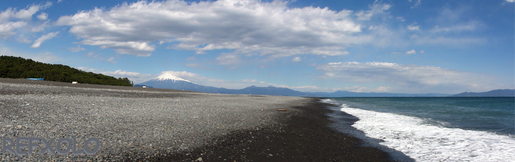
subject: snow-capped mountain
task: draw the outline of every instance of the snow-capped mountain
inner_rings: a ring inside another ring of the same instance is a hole
[[[154,79],[152,80],[163,81],[170,80],[175,82],[176,81],[183,81],[192,83],[191,82],[191,81],[181,78],[172,74],[173,73],[167,72],[165,72],[163,73]]]
[[[155,78],[145,82],[144,82],[133,86],[140,87],[144,86],[156,88],[171,89],[183,90],[196,91],[202,92],[221,93],[225,90],[228,90],[224,88],[219,88],[207,86],[196,84],[190,81],[177,76],[170,72],[163,72],[162,74]]]

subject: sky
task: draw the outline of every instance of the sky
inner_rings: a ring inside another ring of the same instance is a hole
[[[444,1],[416,0],[320,0],[273,1],[267,0],[233,0],[203,1],[173,0],[167,1],[77,0],[31,1],[0,0],[0,55],[18,56],[52,64],[62,64],[83,70],[119,77],[127,77],[135,83],[140,83],[154,78],[164,73],[169,73],[202,85],[238,89],[253,85],[284,87],[307,92],[332,92],[337,91],[409,93],[441,93],[452,94],[464,92],[479,92],[497,89],[515,89],[515,52],[514,5],[513,0],[460,0]]]

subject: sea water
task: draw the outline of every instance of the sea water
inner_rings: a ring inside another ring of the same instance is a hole
[[[417,161],[515,161],[515,98],[463,98],[453,97],[423,98],[419,97],[411,98],[397,97],[393,98],[329,98],[321,101],[337,105],[340,110],[357,118],[350,125],[366,137],[361,137],[372,146],[377,145],[381,147],[397,151]],[[344,132],[360,136],[358,132],[345,132],[345,128]]]

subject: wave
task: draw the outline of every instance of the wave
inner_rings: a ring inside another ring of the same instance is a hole
[[[351,126],[357,129],[364,132],[366,136],[372,138],[380,140],[379,144],[401,152],[418,161],[512,161],[515,157],[515,139],[509,136],[496,134],[491,132],[470,130],[465,130],[457,128],[448,128],[444,127],[440,124],[434,125],[420,118],[390,113],[378,112],[349,107],[347,104],[338,103],[341,104],[340,110],[360,119]],[[339,102],[329,99],[325,99],[321,101],[323,102],[335,104]]]

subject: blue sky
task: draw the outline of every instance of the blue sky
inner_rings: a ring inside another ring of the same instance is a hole
[[[0,0],[0,54],[24,57],[47,63],[63,64],[84,70],[120,77],[127,77],[137,83],[152,79],[163,73],[170,73],[200,84],[228,88],[243,88],[251,85],[285,87],[301,91],[315,91],[332,92],[338,90],[358,92],[429,93],[458,93],[466,91],[486,91],[494,89],[515,88],[514,0],[497,0],[487,1],[479,0],[445,1],[411,0],[382,1],[366,0],[359,1],[349,0],[316,1],[308,0],[284,1],[234,0],[204,1],[123,1],[119,0],[101,1],[68,0],[50,1],[24,1]]]

